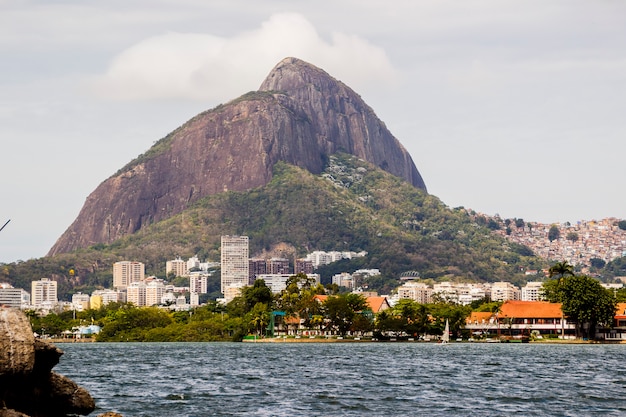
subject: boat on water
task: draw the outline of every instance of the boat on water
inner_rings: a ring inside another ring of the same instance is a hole
[[[444,330],[442,337],[440,341],[440,344],[448,344],[450,340],[449,327],[449,322],[447,318]]]

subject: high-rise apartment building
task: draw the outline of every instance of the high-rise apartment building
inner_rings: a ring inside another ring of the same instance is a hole
[[[244,286],[249,284],[249,241],[248,236],[221,236],[221,291],[224,295],[227,287],[232,286]]]
[[[145,281],[141,281],[135,282],[130,283],[127,287],[127,302],[131,303],[138,307],[146,306],[146,285]]]
[[[200,271],[194,271],[189,274],[189,289],[190,293],[195,294],[193,293],[202,294],[206,294],[208,290],[208,281],[209,275]]]
[[[177,277],[183,277],[187,276],[189,268],[188,267],[188,262],[181,259],[182,258],[176,258],[178,259],[167,261],[166,264],[166,275],[173,273]]]
[[[31,293],[31,304],[36,307],[46,304],[54,305],[58,302],[57,293],[57,282],[47,278],[43,278],[37,281],[33,281],[31,285],[32,290]]]
[[[152,306],[161,304],[161,300],[165,292],[165,284],[163,280],[159,279],[151,279],[147,280],[146,287],[146,306]]]
[[[249,259],[249,284],[253,284],[256,279],[259,275],[263,275],[268,273],[267,270],[267,259]]]
[[[521,291],[517,287],[512,284],[508,282],[496,282],[492,284],[491,293],[491,300],[494,301],[520,300],[521,296]]]
[[[408,281],[397,289],[399,299],[410,299],[415,301],[421,304],[426,304],[431,303],[432,297],[433,289],[424,283]]]
[[[114,262],[113,269],[113,284],[115,289],[124,289],[134,282],[138,282],[144,279],[145,275],[145,265],[140,262],[128,261]]]
[[[313,263],[311,260],[303,259],[297,259],[295,264],[294,273],[296,274],[301,273],[308,274],[312,274],[314,270]]]

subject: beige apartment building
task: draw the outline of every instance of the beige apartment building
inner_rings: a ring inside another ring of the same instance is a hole
[[[57,282],[49,279],[50,278],[42,278],[37,281],[33,281],[31,284],[31,303],[34,307],[38,307],[46,304],[51,306],[58,302],[57,293]]]
[[[178,259],[167,261],[166,264],[166,275],[173,273],[177,277],[184,277],[188,275],[188,263],[180,258],[176,258]]]
[[[145,265],[140,262],[128,261],[114,262],[113,269],[113,285],[115,289],[125,289],[132,283],[142,281],[145,277]]]
[[[432,302],[432,297],[433,289],[424,283],[412,282],[410,281],[397,288],[399,299],[410,299],[415,301],[421,304],[427,304]]]

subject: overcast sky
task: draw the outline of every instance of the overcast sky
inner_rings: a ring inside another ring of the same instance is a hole
[[[257,88],[274,65],[286,56],[296,56],[322,68],[358,92],[411,154],[430,191],[450,207],[464,206],[486,214],[549,223],[625,216],[626,134],[626,2],[615,0],[512,1],[494,0],[331,0],[306,1],[288,0],[162,0],[58,1],[0,0],[0,225],[12,220],[0,234],[0,263],[42,257],[77,216],[87,196],[104,180],[192,116]]]

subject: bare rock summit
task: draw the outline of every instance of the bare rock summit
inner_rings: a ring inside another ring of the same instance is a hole
[[[273,164],[282,161],[307,169],[316,175],[323,170],[330,155],[339,152],[349,153],[376,165],[426,192],[426,187],[409,154],[363,100],[354,91],[319,68],[296,58],[285,58],[273,69],[257,91],[248,93],[228,103],[197,115],[102,183],[89,195],[77,218],[49,251],[49,255],[67,252],[101,243],[108,244],[145,226],[168,218],[183,211],[192,203],[206,196],[227,191],[244,191],[267,184],[271,180]]]

